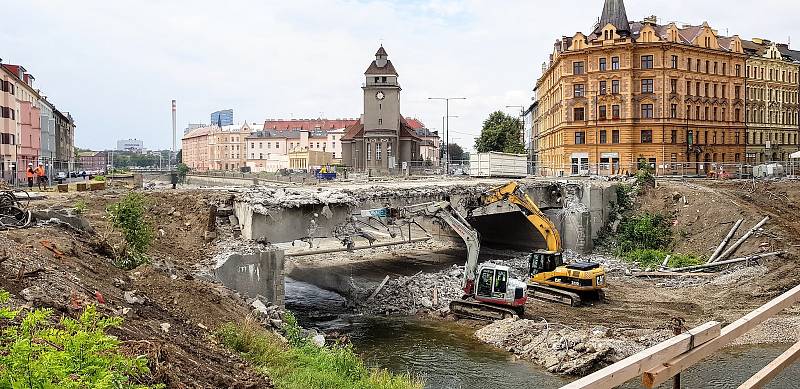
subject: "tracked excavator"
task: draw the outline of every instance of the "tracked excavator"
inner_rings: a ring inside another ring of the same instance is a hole
[[[563,259],[561,237],[553,222],[545,215],[527,193],[523,191],[517,182],[511,182],[485,192],[476,198],[468,199],[465,204],[469,220],[475,210],[505,201],[518,207],[527,219],[544,238],[548,249],[532,252],[529,257],[529,270],[528,293],[531,297],[580,307],[586,299],[605,300],[603,289],[606,285],[605,271],[599,264],[587,262],[564,265]]]
[[[480,238],[478,233],[463,216],[456,211],[448,201],[435,202],[413,205],[398,209],[388,209],[387,212],[396,220],[412,220],[417,216],[426,217],[446,224],[464,240],[467,248],[467,259],[465,264],[462,299],[451,301],[450,310],[456,316],[481,320],[499,320],[523,314],[525,304],[527,300],[526,282],[511,278],[510,267],[488,263],[479,265],[478,260],[480,249]]]

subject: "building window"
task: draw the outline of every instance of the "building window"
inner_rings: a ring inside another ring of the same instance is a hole
[[[641,82],[642,89],[642,93],[654,93],[654,80],[652,79],[643,79]]]
[[[672,104],[671,106],[671,110],[670,117],[674,119],[675,118],[677,118],[677,104]]]
[[[573,62],[573,74],[576,75],[580,75],[584,74],[584,63],[582,62]]]
[[[735,71],[736,77],[741,77],[741,65],[737,64],[735,67]],[[762,75],[763,77],[763,74]]]
[[[725,85],[723,84],[721,89],[722,97],[723,99],[727,98],[727,85]]]
[[[740,99],[740,95],[741,87],[739,86],[735,86],[735,99]]]
[[[687,71],[691,71],[692,69],[692,60],[691,58],[687,58],[687,68],[686,66]]]
[[[677,136],[678,138],[677,131],[678,130],[674,130],[674,128],[671,132],[671,142],[672,144],[676,144],[678,143]]]
[[[615,144],[619,144],[620,142],[620,134],[619,130],[613,130],[612,133],[612,143]]]
[[[601,130],[599,134],[600,136],[600,144],[606,144],[607,142],[607,134],[606,130]]]
[[[607,93],[607,81],[600,81],[599,86],[599,94],[602,95],[606,95]]]
[[[586,133],[581,131],[582,132],[576,132],[575,135],[575,144],[578,145],[582,145],[586,143]]]
[[[618,80],[612,80],[612,94],[619,94],[620,92],[620,81]]]
[[[653,56],[651,55],[646,55],[641,57],[641,65],[642,69],[652,69],[653,67]]]
[[[366,145],[366,159],[367,161],[371,161],[371,145],[372,144],[368,143]]]
[[[607,118],[607,107],[604,105],[598,107],[598,112],[599,120],[606,120]]]
[[[726,72],[727,74],[727,69],[726,65],[727,65],[724,61],[722,64],[722,75],[727,75]]]
[[[585,95],[585,86],[582,84],[575,84],[574,87],[574,97],[584,97]]]
[[[741,121],[741,116],[740,118],[741,112],[742,111],[738,108],[736,108],[735,111],[735,116],[734,120],[738,122]]]
[[[678,80],[676,79],[671,79],[670,84],[671,89],[671,93],[676,94],[677,92]]]
[[[378,143],[376,145],[376,160],[379,161],[382,159],[381,152],[381,145],[382,144]]]
[[[577,121],[581,121],[585,120],[585,109],[581,107],[582,108],[574,108],[574,120]]]
[[[710,73],[710,61],[706,60],[705,63],[705,73]]]
[[[653,104],[642,104],[641,107],[641,117],[644,118],[653,118]]]
[[[607,62],[606,58],[600,58],[599,61],[599,70],[602,71],[606,71],[607,66]]]
[[[718,119],[718,109],[719,108],[715,107],[713,109],[713,121],[717,121]]]
[[[255,143],[253,142],[251,142],[251,149],[254,149],[255,147]]]
[[[642,130],[641,133],[641,143],[652,143],[652,130]]]
[[[378,124],[381,125],[383,124],[382,118],[380,119],[378,119]]]
[[[694,132],[691,130],[690,129],[687,133],[687,144],[689,145],[693,145],[694,139]]]
[[[620,119],[620,106],[618,105],[612,105],[612,118],[615,119]]]
[[[620,68],[620,62],[619,57],[613,57],[611,58],[612,66],[612,70],[619,70]]]
[[[278,149],[279,149],[279,144],[277,141],[275,144],[275,148]]]
[[[678,67],[678,63],[679,59],[677,55],[672,55],[671,60],[671,66],[673,69],[677,69]]]
[[[687,81],[686,84],[686,94],[687,96],[691,96],[692,95],[691,90],[692,90],[691,85],[691,81]]]

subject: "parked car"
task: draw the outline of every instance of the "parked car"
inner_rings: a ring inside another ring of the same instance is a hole
[[[68,174],[65,172],[58,172],[56,178],[59,180],[64,180],[68,178]]]

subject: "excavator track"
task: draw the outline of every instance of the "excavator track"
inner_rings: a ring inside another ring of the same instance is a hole
[[[582,305],[582,300],[579,294],[562,289],[547,286],[536,283],[528,283],[528,295],[531,297],[542,300],[550,301],[577,307]]]
[[[518,316],[518,312],[513,309],[499,306],[491,305],[475,301],[467,300],[453,300],[450,304],[450,312],[459,317],[485,321],[503,320],[504,319]]]

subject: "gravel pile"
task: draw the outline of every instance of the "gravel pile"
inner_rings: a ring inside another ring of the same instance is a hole
[[[436,273],[425,274],[421,273],[413,276],[390,279],[373,299],[367,300],[368,295],[364,297],[362,311],[373,314],[385,314],[414,315],[422,311],[446,313],[449,311],[449,304],[452,300],[461,298],[463,292],[461,288],[464,268],[454,265],[450,268]]]
[[[616,332],[604,326],[596,326],[590,329],[574,329],[558,324],[541,321],[512,318],[496,322],[478,330],[475,335],[480,340],[513,353],[519,357],[539,364],[552,373],[575,375],[584,375],[600,366],[616,362],[670,337],[669,332],[638,331],[634,333]]]

